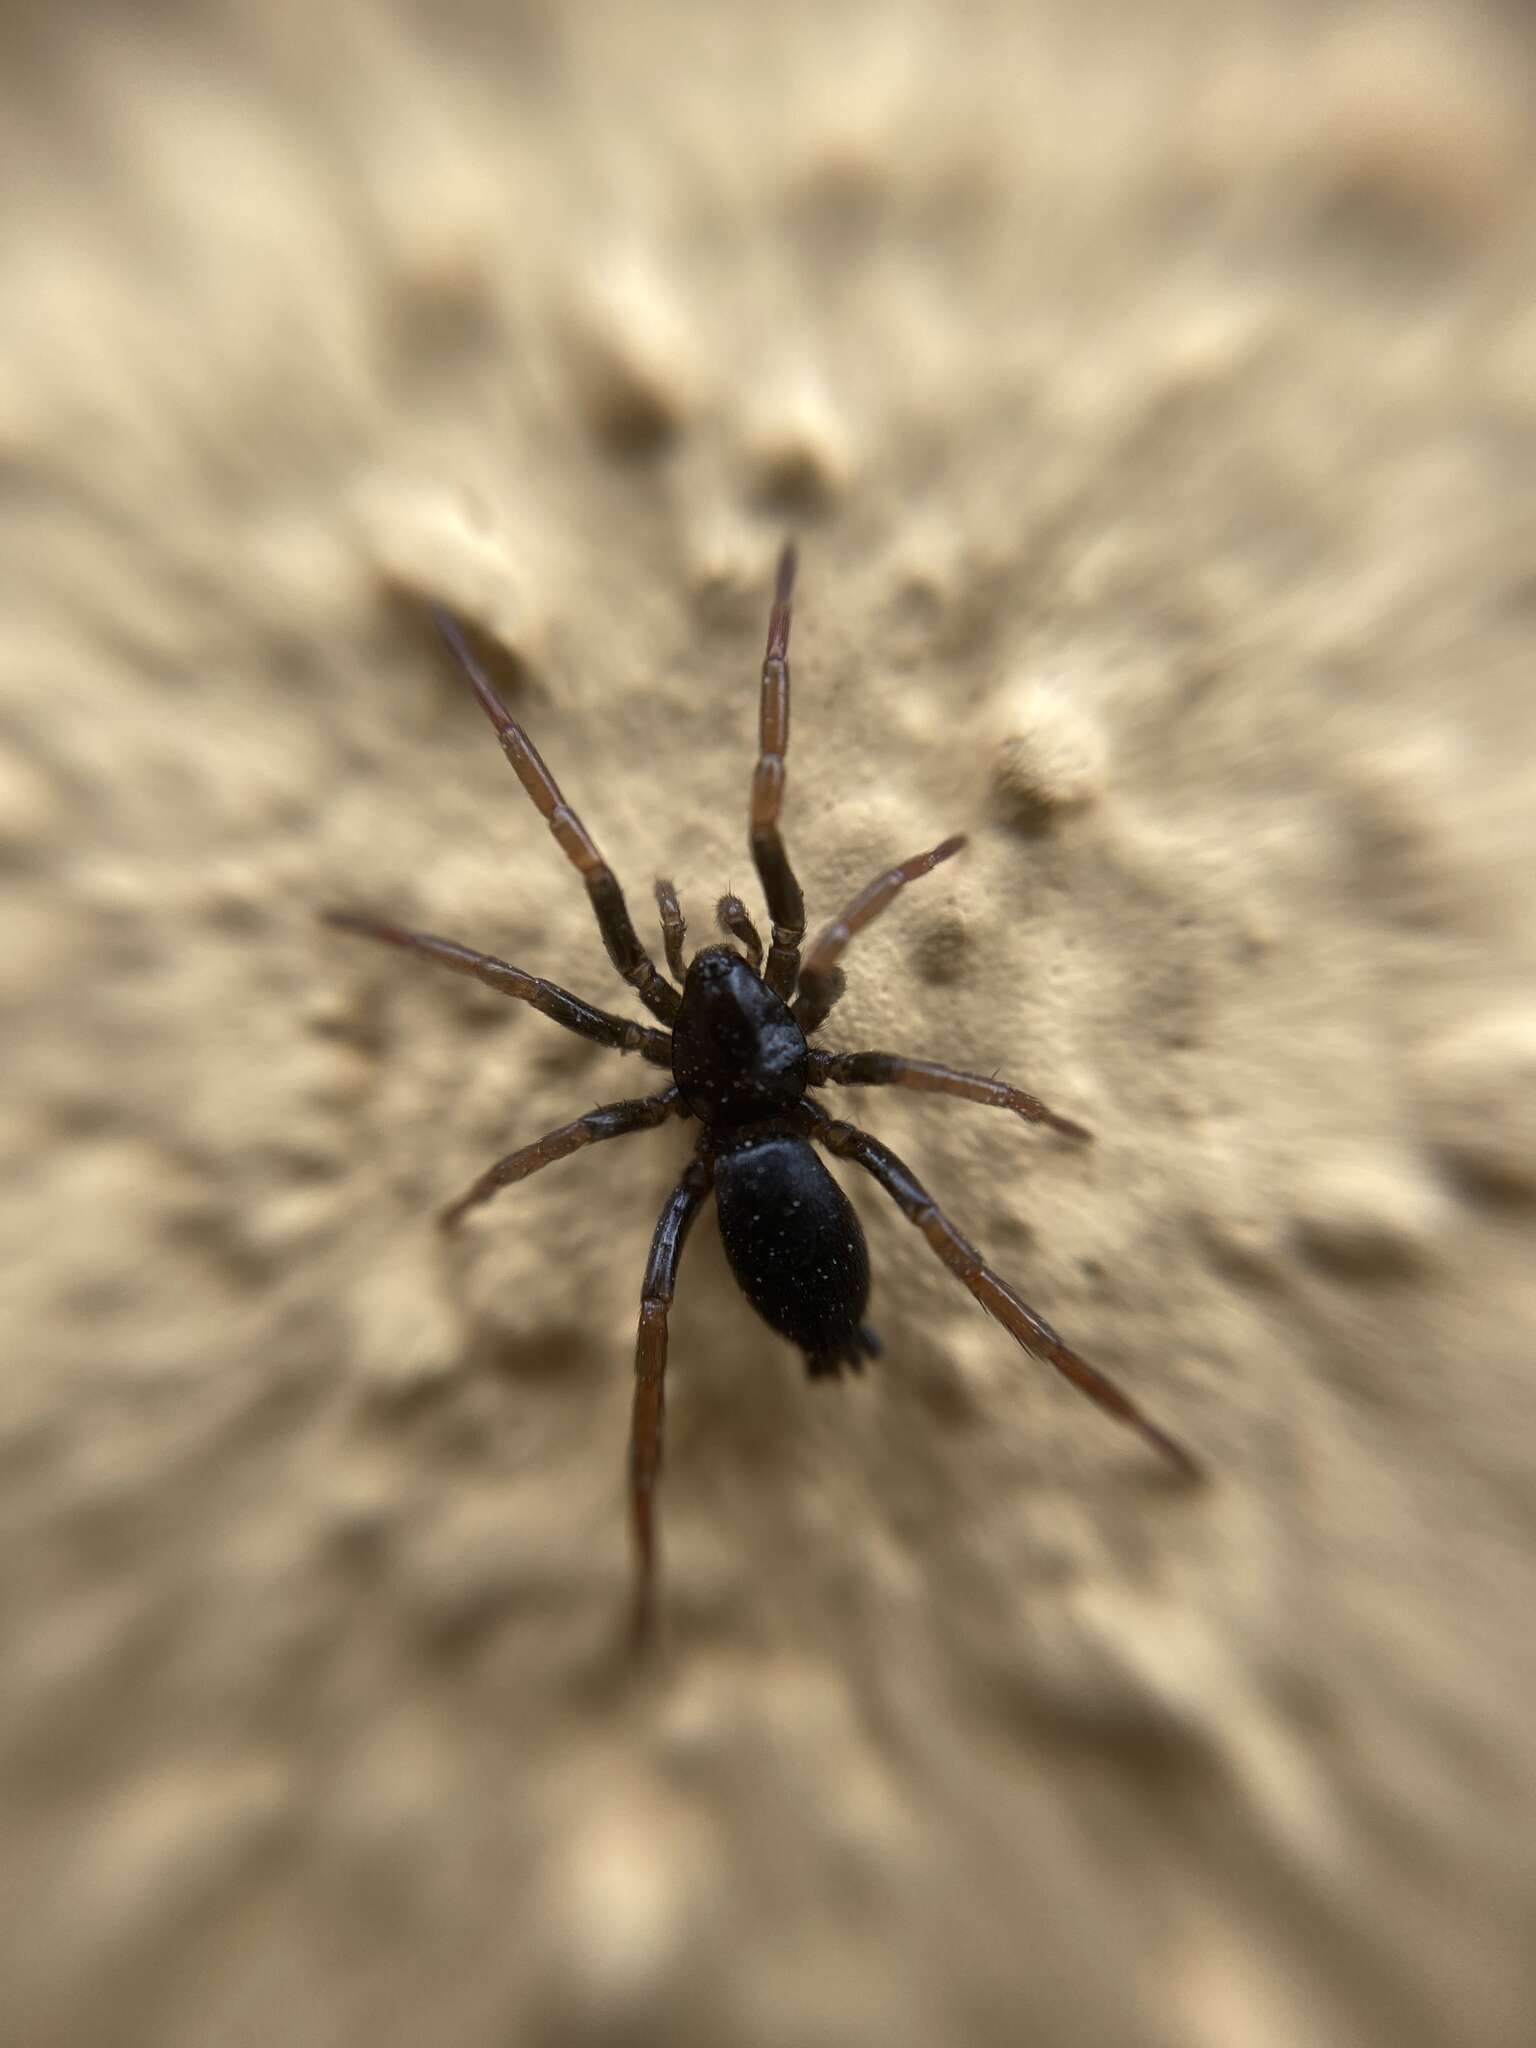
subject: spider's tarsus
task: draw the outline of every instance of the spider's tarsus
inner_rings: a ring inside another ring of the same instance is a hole
[[[1209,1476],[1205,1465],[1183,1446],[1141,1415],[1136,1426],[1143,1439],[1159,1451],[1180,1479],[1187,1484],[1204,1484]]]
[[[786,541],[779,557],[776,572],[774,600],[770,612],[765,662],[765,684],[774,664],[782,665],[787,659],[793,588],[797,563],[796,551],[792,541]],[[787,694],[784,709],[784,736],[787,737]],[[787,693],[787,675],[783,675],[783,683]]]
[[[429,603],[428,611],[439,634],[458,658],[464,661],[468,656],[468,643],[461,624],[455,614],[442,604],[434,601]]]
[[[797,551],[795,542],[788,538],[782,546],[776,569],[774,601],[776,605],[787,605],[790,601],[797,568]]]
[[[964,834],[956,834],[945,840],[926,857],[933,866],[949,859],[966,848],[968,844],[968,836]]]
[[[453,613],[441,604],[434,602],[429,605],[429,612],[440,635],[471,685],[479,702],[499,734],[504,736],[515,723],[486,671],[472,650],[462,624]]]
[[[658,1654],[657,1635],[654,1623],[654,1598],[649,1585],[638,1590],[631,1602],[626,1637],[626,1648],[629,1658],[637,1663],[647,1662]]]
[[[1051,1112],[1045,1120],[1046,1126],[1059,1134],[1080,1143],[1092,1143],[1096,1141],[1092,1131],[1072,1120]],[[1037,1125],[1042,1120],[1031,1116],[1022,1110],[1016,1110],[1021,1120]]]

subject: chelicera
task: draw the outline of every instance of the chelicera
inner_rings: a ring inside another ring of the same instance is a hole
[[[1004,1109],[1080,1142],[1091,1134],[1010,1083],[886,1051],[835,1051],[810,1044],[843,993],[842,957],[852,941],[909,885],[963,849],[958,835],[889,869],[859,893],[803,953],[805,905],[779,830],[789,726],[788,646],[796,555],[787,545],[780,556],[761,678],[760,750],[751,785],[749,846],[769,910],[771,938],[767,951],[743,901],[727,894],[716,907],[725,938],[684,959],[685,921],[671,882],[655,883],[668,981],[640,943],[618,881],[520,725],[509,713],[451,614],[436,608],[435,622],[492,724],[513,770],[586,886],[609,958],[663,1029],[614,1015],[513,965],[439,937],[352,912],[326,912],[330,925],[419,953],[519,1001],[595,1044],[640,1056],[672,1077],[658,1093],[606,1104],[503,1157],[442,1213],[445,1228],[504,1188],[587,1146],[687,1118],[701,1126],[694,1152],[657,1222],[642,1287],[629,1462],[629,1501],[636,1565],[633,1619],[637,1640],[651,1625],[657,1562],[656,1510],[670,1307],[682,1245],[712,1192],[729,1267],[750,1304],[771,1327],[801,1350],[811,1378],[832,1378],[880,1352],[866,1317],[871,1277],[865,1237],[853,1208],[813,1147],[863,1168],[892,1199],[943,1263],[1023,1349],[1047,1362],[1188,1477],[1196,1461],[1104,1374],[1068,1347],[948,1220],[911,1169],[873,1135],[828,1114],[811,1093],[830,1085],[904,1087]]]

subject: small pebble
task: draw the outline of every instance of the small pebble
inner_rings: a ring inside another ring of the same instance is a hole
[[[845,423],[819,391],[805,387],[766,411],[749,435],[750,490],[757,501],[784,511],[814,512],[825,509],[845,489],[851,470],[850,437]]]
[[[1426,1264],[1443,1217],[1436,1191],[1411,1165],[1369,1155],[1353,1156],[1330,1153],[1314,1161],[1293,1197],[1292,1224],[1298,1247],[1310,1259],[1343,1275],[1366,1279],[1408,1272]]]
[[[565,321],[568,351],[578,402],[595,436],[618,454],[656,453],[681,430],[696,398],[697,371],[682,321],[656,283],[632,273],[607,276],[603,286],[570,306]]]
[[[1004,821],[1027,833],[1045,830],[1061,815],[1094,803],[1103,793],[1107,780],[1107,743],[1102,727],[1092,714],[1072,702],[1064,686],[1031,680],[1015,685],[1001,697],[995,711],[992,778],[993,802]]]
[[[378,1246],[348,1301],[355,1368],[370,1394],[387,1405],[407,1401],[452,1379],[459,1369],[465,1342],[459,1318],[447,1303],[435,1261],[438,1251],[436,1233],[414,1220],[393,1247]]]
[[[1431,1145],[1465,1178],[1485,1192],[1505,1198],[1536,1198],[1536,1009],[1517,1009],[1478,1017],[1423,1048],[1415,1065],[1424,1129]]]

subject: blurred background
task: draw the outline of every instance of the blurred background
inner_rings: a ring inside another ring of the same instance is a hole
[[[0,1971],[7,2038],[30,2045],[617,2044],[1514,2048],[1536,2012],[1534,919],[1536,36],[1523,6],[1094,0],[871,5],[143,4],[0,15],[0,818],[5,1188],[0,1204]],[[801,543],[786,835],[817,925],[878,869],[959,829],[972,843],[859,942],[829,1039],[998,1070],[1096,1131],[1083,1149],[970,1105],[851,1093],[835,1106],[881,1133],[1036,1306],[1204,1456],[1214,1479],[1193,1494],[990,1325],[871,1184],[860,1188],[886,1357],[856,1384],[813,1386],[733,1289],[710,1220],[690,1241],[672,1323],[660,1655],[625,1660],[624,1456],[635,1312],[650,1228],[689,1144],[681,1126],[568,1160],[439,1239],[432,1214],[500,1152],[654,1079],[481,989],[317,924],[337,904],[435,928],[629,1013],[582,897],[426,625],[428,597],[456,607],[653,932],[652,876],[675,879],[699,943],[727,885],[757,902],[744,821],[773,556],[787,531]]]

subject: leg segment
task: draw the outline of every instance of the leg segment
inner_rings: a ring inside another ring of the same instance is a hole
[[[796,559],[793,546],[786,543],[779,560],[761,680],[760,709],[760,751],[750,790],[750,849],[767,902],[773,930],[765,977],[770,988],[786,1001],[794,991],[799,964],[799,950],[805,927],[804,902],[777,827],[785,786],[785,755],[788,745],[790,684],[787,654]]]
[[[442,637],[465,674],[498,735],[503,750],[528,795],[544,817],[554,838],[584,881],[609,958],[655,1016],[669,1025],[676,1014],[679,998],[658,973],[635,932],[620,885],[575,812],[568,805],[534,745],[508,711],[471,650],[458,622],[442,607],[433,607],[433,616]]]
[[[823,929],[808,953],[800,974],[799,993],[793,1005],[796,1020],[807,1034],[815,1030],[825,1019],[841,991],[837,964],[853,937],[872,922],[892,901],[907,884],[929,873],[933,868],[962,850],[966,843],[964,835],[955,835],[930,851],[910,858],[884,873],[852,899],[838,919]]]
[[[1054,1112],[1035,1097],[1000,1080],[963,1072],[935,1063],[879,1051],[838,1053],[813,1048],[810,1052],[810,1080],[812,1085],[836,1084],[862,1086],[892,1085],[917,1091],[938,1093],[1015,1111],[1024,1121],[1043,1124],[1075,1140],[1090,1141],[1093,1134],[1077,1123]]]
[[[1189,1452],[1152,1422],[1113,1382],[1066,1346],[1057,1333],[984,1263],[976,1249],[947,1220],[909,1168],[879,1141],[850,1124],[830,1119],[810,1104],[800,1106],[806,1130],[832,1152],[864,1167],[922,1232],[937,1256],[1023,1348],[1048,1362],[1106,1412],[1134,1429],[1186,1478],[1200,1477],[1200,1468]]]
[[[763,956],[763,946],[761,937],[744,903],[734,893],[720,897],[716,910],[717,924],[726,935],[735,938],[747,948],[753,968],[761,971]]]
[[[669,880],[657,879],[654,886],[663,933],[665,954],[670,972],[680,985],[686,979],[686,969],[682,949],[686,934],[686,924],[674,885]]]
[[[656,1096],[623,1100],[600,1107],[512,1153],[482,1173],[462,1196],[442,1212],[439,1221],[444,1230],[453,1228],[468,1210],[486,1201],[504,1187],[523,1180],[539,1170],[593,1143],[660,1126],[671,1116],[689,1114],[676,1087],[670,1087]]]
[[[670,1035],[596,1008],[561,988],[491,956],[475,952],[455,942],[378,919],[341,911],[322,912],[322,921],[336,929],[354,933],[420,953],[507,996],[524,1001],[559,1024],[594,1043],[624,1052],[634,1051],[655,1065],[671,1067]]]
[[[658,1218],[644,1280],[636,1350],[636,1374],[629,1458],[629,1497],[636,1570],[631,1638],[637,1649],[648,1637],[652,1620],[657,1551],[654,1516],[654,1493],[661,1462],[668,1314],[673,1295],[677,1265],[686,1236],[709,1194],[713,1174],[707,1157],[695,1156]]]

